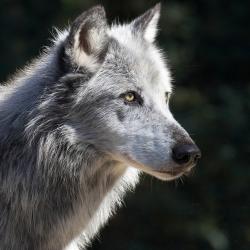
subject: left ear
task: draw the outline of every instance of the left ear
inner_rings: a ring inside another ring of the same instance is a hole
[[[84,12],[78,17],[75,20],[72,24],[65,45],[66,53],[75,65],[85,67],[94,73],[96,71],[103,59],[107,46],[108,42],[107,31],[108,26],[105,11],[103,7],[98,5]]]
[[[145,40],[152,43],[154,41],[157,34],[158,28],[157,30],[158,23],[160,16],[161,4],[159,3],[154,6],[154,7],[150,9],[142,15],[137,18],[131,23],[132,27],[132,28],[136,34],[141,34]]]

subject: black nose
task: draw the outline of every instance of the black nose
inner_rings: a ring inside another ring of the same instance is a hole
[[[201,153],[198,147],[194,144],[179,144],[174,147],[172,151],[172,157],[175,162],[179,164],[183,164],[190,163],[196,164],[199,158],[201,158]]]

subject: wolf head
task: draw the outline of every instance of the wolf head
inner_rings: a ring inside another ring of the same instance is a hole
[[[188,134],[173,117],[169,109],[169,101],[172,93],[171,78],[170,73],[161,53],[154,43],[157,33],[157,25],[160,15],[160,4],[157,5],[130,23],[121,25],[120,24],[108,25],[103,6],[97,6],[81,14],[73,23],[69,31],[62,40],[64,50],[63,57],[64,68],[68,71],[60,81],[67,86],[72,97],[70,103],[71,107],[67,115],[67,123],[68,131],[74,135],[74,143],[88,143],[107,155],[112,159],[122,162],[164,180],[170,180],[178,177],[192,168],[200,157],[200,152]]]

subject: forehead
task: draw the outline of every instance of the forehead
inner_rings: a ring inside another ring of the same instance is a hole
[[[121,73],[125,75],[130,79],[133,80],[133,84],[145,91],[157,93],[171,92],[171,79],[170,74],[162,55],[158,49],[154,45],[143,40],[139,37],[132,33],[128,25],[121,26],[114,26],[110,29],[109,34],[113,41],[111,46],[112,48],[110,52],[114,62]]]

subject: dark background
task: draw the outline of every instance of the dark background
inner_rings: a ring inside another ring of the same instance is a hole
[[[176,117],[190,133],[202,150],[203,156],[193,175],[179,182],[165,183],[144,175],[134,194],[129,194],[125,200],[126,205],[113,217],[90,249],[95,250],[201,250],[250,250],[250,244],[250,82],[249,78],[250,54],[250,29],[249,24],[250,0],[209,0],[169,0],[163,2],[160,26],[159,43],[167,54],[174,77],[176,88],[175,95],[171,102],[171,107]],[[118,17],[120,21],[128,21],[154,5],[157,1],[136,0],[119,1],[61,0],[18,0],[0,0],[0,23],[1,27],[0,44],[0,80],[5,81],[9,75],[39,54],[44,45],[48,45],[51,37],[52,26],[64,27],[85,9],[97,3],[103,3],[111,20]]]

